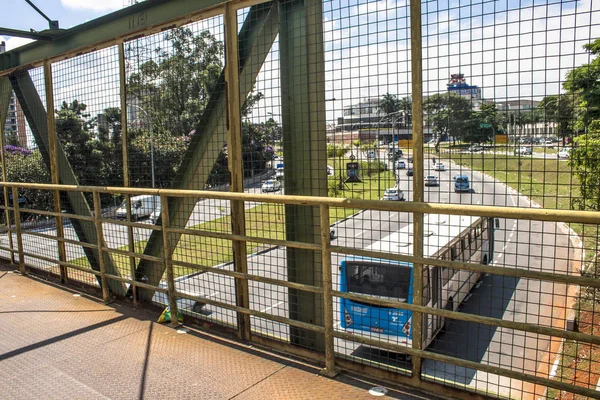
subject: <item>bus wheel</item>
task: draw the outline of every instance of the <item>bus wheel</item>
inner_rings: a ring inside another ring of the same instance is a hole
[[[448,329],[450,325],[450,321],[449,319],[445,317],[444,320],[444,322],[441,329],[441,332],[446,332]],[[453,300],[453,298],[449,298],[446,306],[445,309],[450,311],[454,311]]]

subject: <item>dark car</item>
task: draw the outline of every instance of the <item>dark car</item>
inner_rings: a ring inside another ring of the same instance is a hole
[[[403,153],[402,150],[397,150],[391,154],[390,157],[392,161],[396,161],[398,159],[403,157]]]
[[[406,172],[406,175],[409,176],[413,176],[413,168],[411,167],[409,167]]]

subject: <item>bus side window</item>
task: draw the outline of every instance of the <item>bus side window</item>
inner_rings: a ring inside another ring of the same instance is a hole
[[[423,305],[427,305],[430,300],[430,289],[431,285],[429,277],[430,275],[429,271],[430,267],[431,266],[425,266],[423,270],[423,280],[424,284],[423,291]]]
[[[450,250],[451,252],[451,260],[454,261],[457,259],[457,251],[455,250],[457,250],[453,245],[453,248],[452,246]]]

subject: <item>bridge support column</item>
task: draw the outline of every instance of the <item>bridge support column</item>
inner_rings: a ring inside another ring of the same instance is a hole
[[[280,2],[280,57],[281,93],[285,187],[285,195],[327,196],[326,122],[325,118],[324,57],[322,23],[322,5],[320,0],[295,0]],[[315,243],[320,242],[320,213],[318,207],[285,205],[287,240]],[[319,286],[322,281],[322,259],[318,251],[287,248],[287,270],[289,281]],[[304,322],[320,325],[324,324],[323,297],[319,294],[289,289],[290,318]],[[312,349],[325,350],[324,336],[301,328],[290,327],[290,343]]]

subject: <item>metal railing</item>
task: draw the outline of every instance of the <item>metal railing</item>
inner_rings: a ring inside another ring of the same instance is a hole
[[[349,340],[399,353],[473,369],[592,397],[596,395],[596,391],[539,376],[453,357],[418,348],[416,341],[409,347],[349,334],[336,329],[333,308],[334,298],[344,298],[375,305],[475,323],[572,340],[600,346],[600,337],[531,323],[518,322],[378,298],[336,290],[332,282],[332,253],[380,258],[491,274],[500,276],[527,278],[587,287],[600,288],[600,281],[594,278],[576,275],[536,271],[397,254],[332,245],[330,233],[330,208],[341,208],[432,214],[470,215],[558,222],[568,222],[600,225],[600,214],[594,212],[459,205],[424,203],[402,203],[302,196],[284,196],[242,193],[224,193],[208,191],[187,191],[163,189],[138,189],[118,187],[90,187],[44,184],[4,182],[0,184],[17,198],[19,189],[88,193],[92,194],[93,216],[83,216],[69,213],[28,209],[15,204],[1,206],[4,211],[12,214],[16,225],[9,228],[9,236],[16,236],[17,248],[0,246],[0,250],[7,251],[18,259],[18,267],[22,274],[37,270],[26,265],[25,256],[39,258],[68,270],[73,269],[93,275],[99,279],[103,300],[108,303],[114,294],[109,291],[111,281],[126,284],[132,289],[145,289],[167,294],[172,315],[177,315],[178,307],[177,299],[186,299],[220,307],[237,313],[238,317],[253,316],[314,332],[324,336],[325,349],[323,358],[307,350],[269,340],[253,334],[250,326],[238,329],[239,337],[288,352],[322,360],[325,364],[324,374],[332,377],[340,368],[373,372],[373,368],[349,361],[334,351],[334,338]],[[168,200],[174,198],[215,199],[243,202],[311,206],[318,207],[320,212],[320,243],[296,242],[230,233],[173,228],[169,224]],[[225,239],[242,244],[250,242],[317,251],[321,253],[322,267],[322,285],[310,285],[217,267],[186,263],[174,259],[170,238],[173,233]],[[324,315],[323,324],[313,324],[252,309],[241,304],[249,304],[249,299],[236,299],[236,304],[231,304],[203,296],[196,296],[177,289],[173,266],[192,267],[201,273],[212,273],[235,278],[245,283],[260,282],[322,295]],[[159,196],[163,211],[161,225],[106,219],[100,213],[100,194],[143,195]],[[21,213],[33,213],[59,219],[64,218],[92,222],[96,225],[97,243],[85,243],[21,229],[20,218]],[[131,228],[143,228],[161,232],[165,245],[165,257],[158,257],[107,246],[102,226],[108,223]],[[54,241],[57,247],[61,244],[77,244],[97,252],[98,265],[96,269],[35,254],[24,247],[24,239],[27,235]],[[107,273],[103,255],[118,255],[165,264],[166,276],[160,285],[151,285],[130,277],[125,269],[122,275]],[[461,391],[429,382],[416,372],[413,365],[412,379],[395,374],[394,379],[414,384],[416,379],[420,388],[433,391],[442,390],[449,395],[461,396]],[[421,332],[415,330],[414,337],[421,337]],[[172,325],[178,326],[177,318],[173,318]],[[64,272],[63,278],[68,280],[69,274]],[[376,374],[386,378],[386,372]]]

